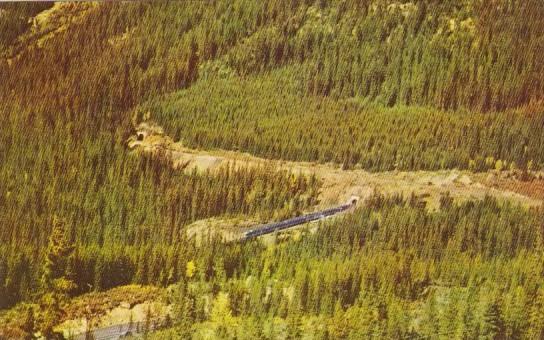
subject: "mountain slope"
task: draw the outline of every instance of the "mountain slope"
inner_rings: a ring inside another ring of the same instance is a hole
[[[356,0],[281,1],[219,0],[215,1],[67,3],[51,5],[0,5],[0,292],[2,308],[24,301],[41,301],[44,312],[52,309],[51,303],[76,294],[131,283],[166,285],[186,280],[186,263],[197,260],[201,285],[194,285],[215,297],[228,279],[247,280],[257,272],[261,280],[246,311],[261,308],[268,278],[264,263],[247,263],[253,254],[268,254],[260,243],[227,246],[215,239],[200,248],[183,236],[187,225],[198,219],[226,215],[294,215],[314,204],[321,184],[314,178],[266,168],[225,168],[219,173],[180,173],[163,154],[150,155],[128,150],[126,140],[133,134],[135,125],[151,117],[164,125],[168,132],[193,147],[235,149],[273,158],[342,163],[345,168],[359,167],[375,171],[463,168],[481,172],[490,168],[519,170],[529,180],[531,170],[544,167],[544,60],[539,56],[544,48],[544,6],[541,0],[422,1]],[[444,208],[454,214],[472,212],[470,235],[463,239],[462,234],[451,241],[478,240],[483,247],[466,256],[491,256],[480,271],[494,272],[494,255],[524,258],[524,252],[541,252],[540,211],[497,206],[495,202]],[[520,228],[504,216],[500,221],[511,233],[499,239],[506,245],[520,243],[513,253],[497,248],[493,217],[474,227],[479,211],[497,212],[503,208],[508,216],[521,216]],[[296,316],[300,306],[305,313],[319,308],[282,302],[283,290],[294,284],[286,267],[305,263],[278,262],[278,276],[287,277],[285,287],[276,287],[274,311]],[[384,214],[400,216],[395,226],[415,215],[424,220],[443,219],[440,211],[429,215],[418,210],[416,197],[401,204],[394,196]],[[347,299],[332,288],[323,309],[329,314],[350,305],[359,297],[357,288]],[[408,281],[396,291],[384,280],[383,290],[401,300],[420,289]],[[358,255],[358,229],[335,238],[352,240],[343,252]],[[323,248],[326,233],[310,239],[309,258]],[[448,248],[450,226],[444,220],[442,234],[430,235]],[[529,280],[523,286],[531,296],[537,296],[539,282]],[[419,265],[431,267],[434,260],[430,250]],[[58,242],[66,245],[67,257],[55,254]],[[303,288],[305,269],[299,269],[296,284]],[[522,234],[535,242],[517,241],[520,229],[532,231]],[[286,250],[303,253],[294,242]],[[190,316],[194,322],[202,322],[206,315]],[[401,238],[388,240],[399,249]],[[476,272],[474,280],[491,277]],[[58,299],[39,300],[51,293]],[[458,220],[459,233],[467,226]],[[465,285],[463,277],[456,284]]]

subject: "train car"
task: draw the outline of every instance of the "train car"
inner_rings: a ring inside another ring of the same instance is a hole
[[[259,226],[253,229],[249,230],[244,233],[243,239],[249,239],[274,232],[276,231],[286,229],[298,225],[325,218],[339,213],[348,209],[356,203],[356,201],[351,201],[351,202],[337,207],[324,210],[320,212],[316,212],[292,218],[279,222],[270,223]]]

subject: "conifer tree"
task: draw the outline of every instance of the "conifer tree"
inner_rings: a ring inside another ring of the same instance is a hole
[[[505,338],[505,334],[504,323],[502,313],[500,307],[499,302],[495,300],[488,303],[484,311],[482,322],[480,337],[481,339],[492,340],[499,340]]]
[[[474,299],[474,295],[468,295],[466,302],[461,305],[458,316],[457,328],[456,331],[455,336],[460,339],[465,340],[475,339],[478,335],[478,328],[476,317],[474,313],[473,303]]]
[[[505,316],[506,336],[509,339],[522,339],[527,330],[530,314],[527,308],[528,304],[527,297],[523,286],[519,286],[507,296],[508,300],[505,301],[504,316]]]
[[[530,311],[529,327],[528,332],[530,338],[535,339],[544,339],[544,289],[540,288],[536,296]]]
[[[290,309],[287,319],[287,339],[293,340],[296,339],[300,339],[302,334],[302,328],[301,330],[302,322],[302,317],[300,308],[295,304],[294,308]]]
[[[432,338],[438,336],[440,333],[438,313],[438,309],[435,295],[433,294],[427,300],[423,310],[424,314],[424,319],[422,327],[422,332],[427,336]]]
[[[75,284],[67,275],[67,267],[70,256],[73,254],[74,246],[70,243],[66,234],[65,223],[55,216],[52,223],[52,229],[44,265],[43,270],[42,282],[41,315],[40,331],[45,337],[50,338],[59,337],[55,333],[53,329],[58,323],[62,315],[62,307],[71,292],[76,288]]]
[[[449,299],[444,307],[439,319],[439,326],[440,324],[439,331],[441,336],[453,336],[455,333],[457,323],[458,307],[458,298],[454,293],[449,295]]]
[[[224,293],[219,293],[214,300],[212,308],[210,315],[210,320],[214,326],[216,334],[219,338],[232,338],[234,329],[236,325],[236,321],[232,314],[230,307],[230,301],[228,295]]]
[[[25,312],[23,324],[21,328],[24,333],[24,339],[27,340],[34,339],[35,326],[35,322],[36,322],[33,308],[30,306],[28,306]]]
[[[143,329],[144,334],[144,338],[147,338],[148,333],[151,331],[152,331],[152,317],[151,308],[149,304],[146,309],[145,315],[144,326],[144,331]]]

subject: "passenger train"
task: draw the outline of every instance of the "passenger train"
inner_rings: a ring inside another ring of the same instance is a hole
[[[302,224],[321,219],[326,217],[331,216],[346,210],[353,206],[356,202],[354,199],[352,202],[338,206],[338,207],[328,209],[321,211],[308,214],[292,218],[279,222],[270,223],[262,225],[250,230],[246,231],[243,235],[243,239],[247,240],[256,237],[292,227],[297,225]]]

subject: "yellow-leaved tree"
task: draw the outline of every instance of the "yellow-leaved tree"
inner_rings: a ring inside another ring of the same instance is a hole
[[[68,268],[73,256],[74,246],[68,238],[65,223],[55,216],[52,223],[52,230],[43,267],[42,286],[42,295],[40,303],[40,316],[39,331],[48,339],[53,339],[61,336],[54,332],[54,327],[60,322],[63,312],[63,306],[68,298],[70,293],[77,287],[71,278]]]

